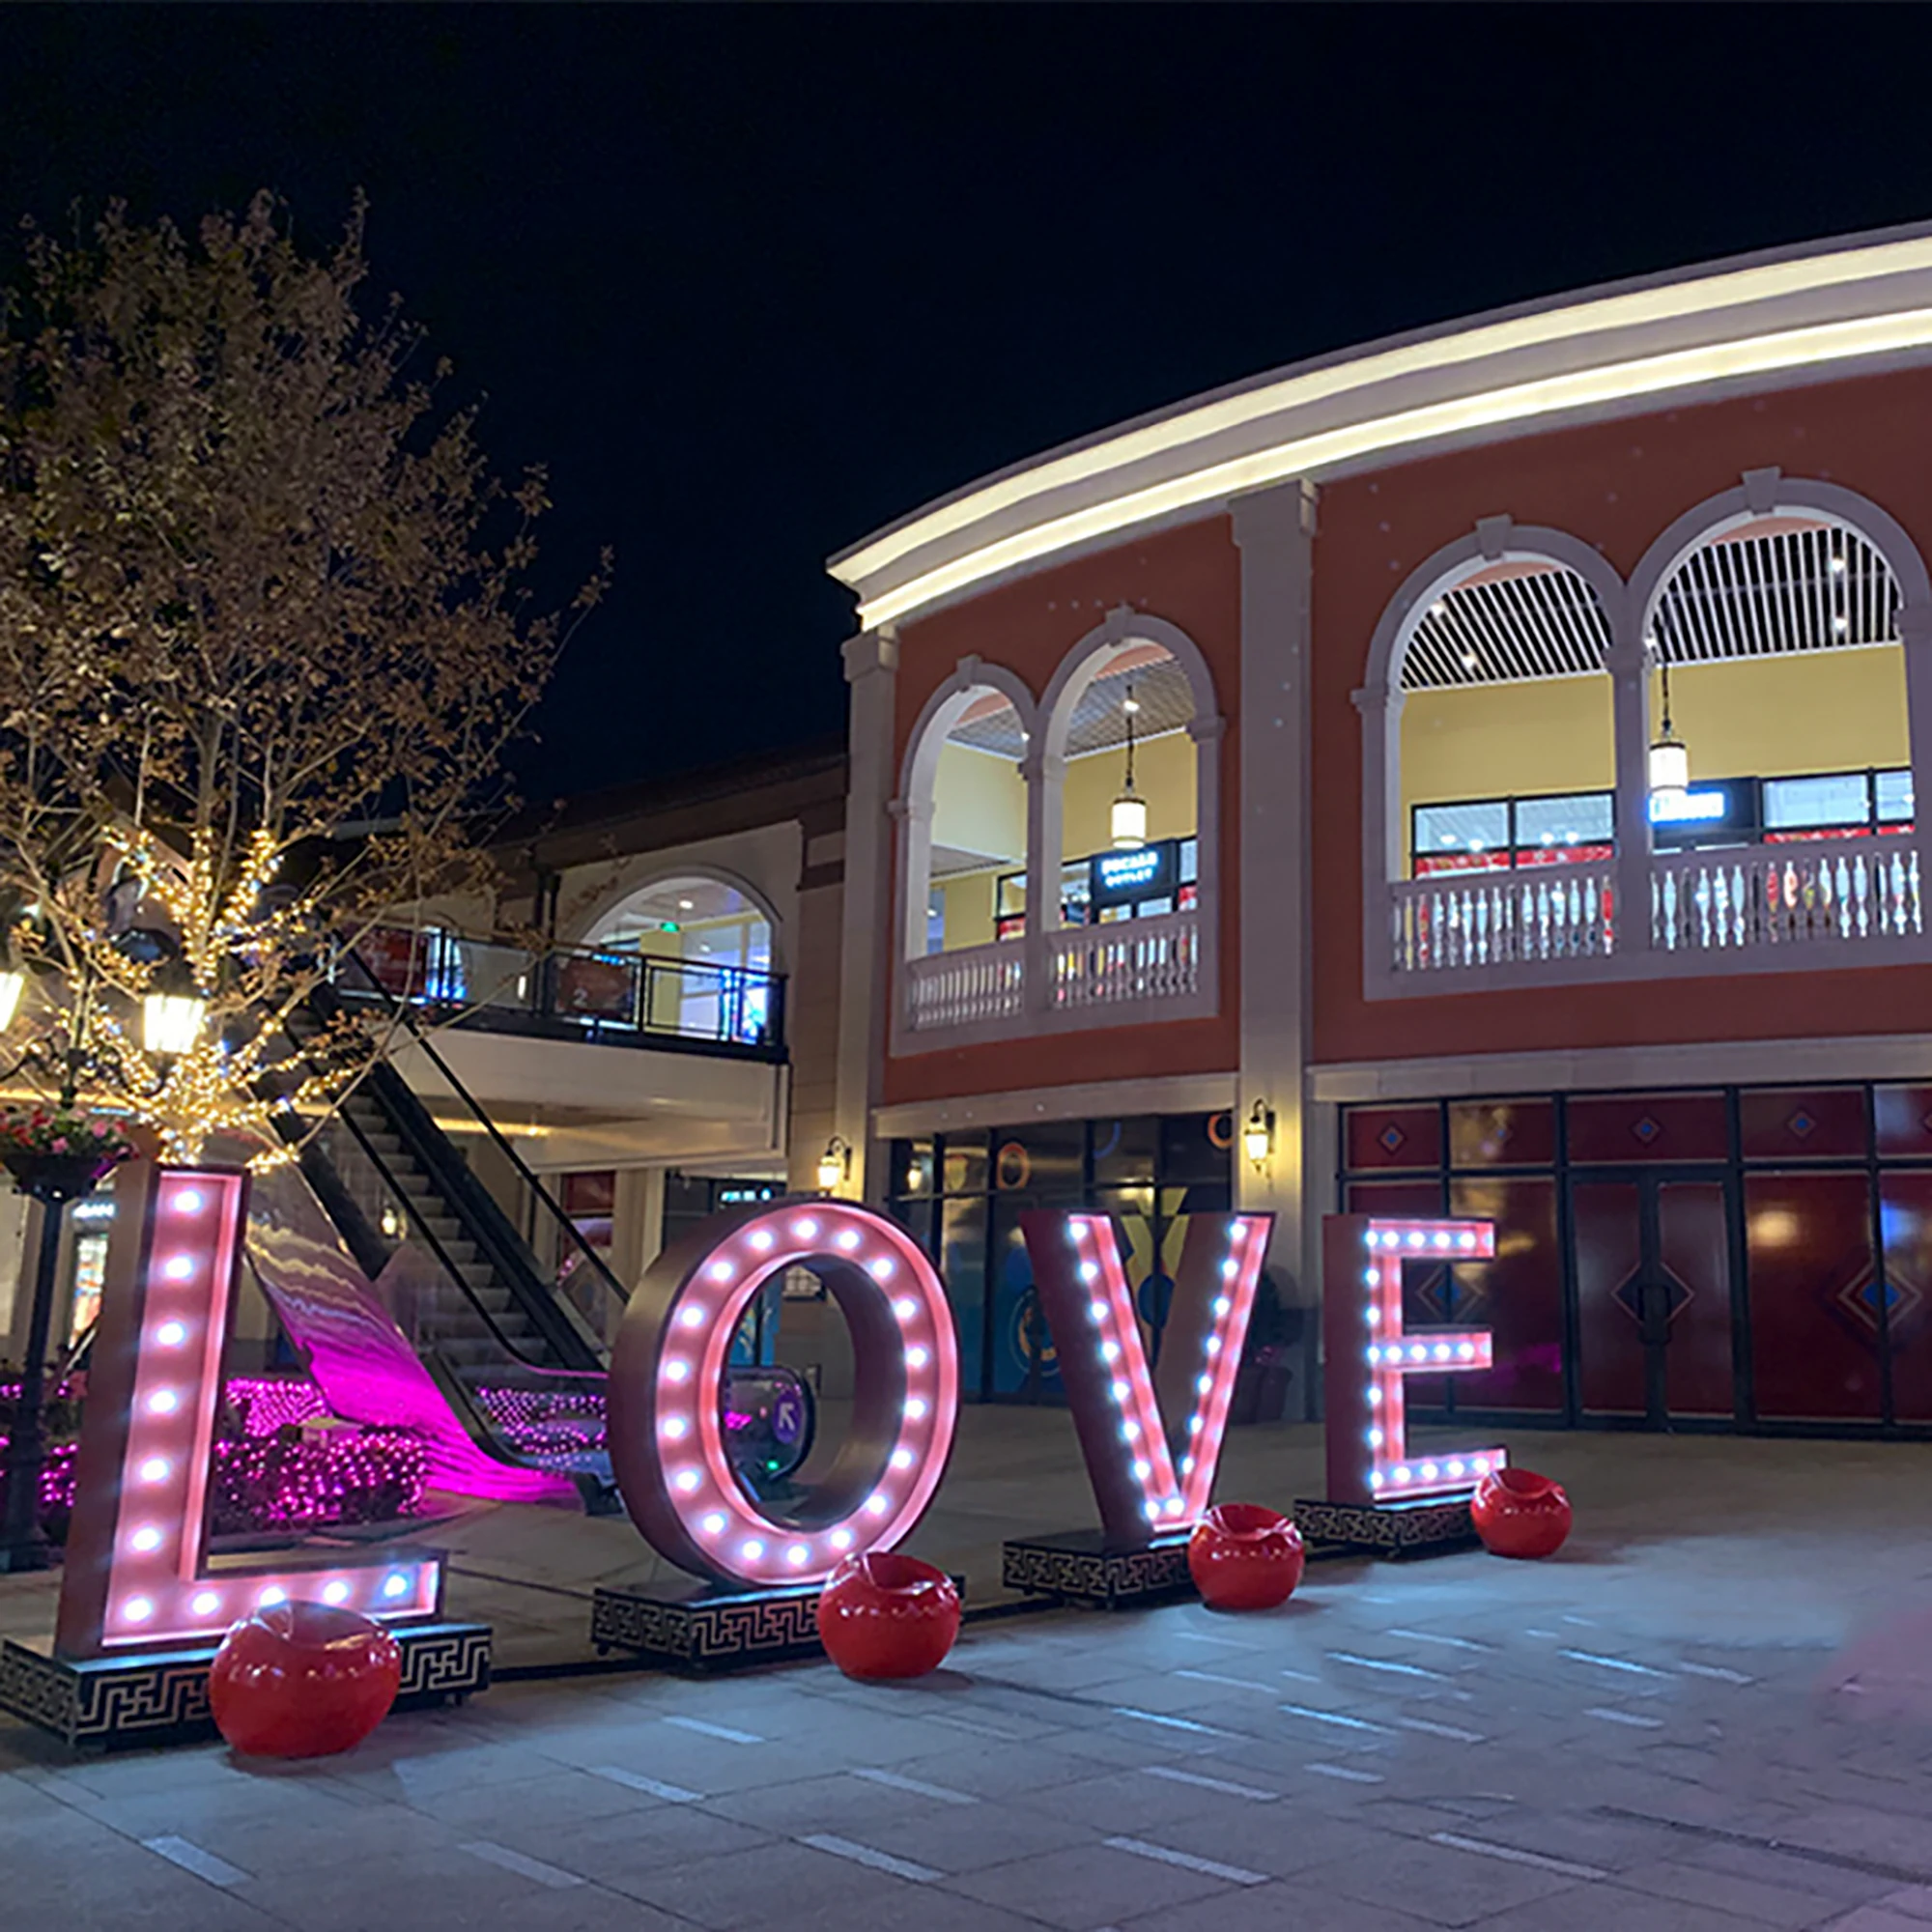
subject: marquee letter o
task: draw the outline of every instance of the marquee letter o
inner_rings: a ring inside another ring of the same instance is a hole
[[[668,1560],[699,1574],[757,1585],[819,1581],[849,1553],[893,1548],[915,1528],[944,1475],[957,1421],[957,1343],[944,1288],[928,1258],[896,1223],[850,1202],[811,1199],[752,1206],[715,1216],[658,1257],[630,1299],[614,1349],[609,1384],[609,1443],[615,1478],[634,1524]],[[752,1299],[769,1281],[806,1264],[824,1281],[852,1333],[855,1376],[851,1426],[832,1466],[796,1520],[772,1516],[738,1483],[725,1443],[722,1401],[731,1341]]]

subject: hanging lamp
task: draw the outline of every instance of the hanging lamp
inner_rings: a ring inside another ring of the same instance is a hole
[[[1668,665],[1666,660],[1661,667],[1662,710],[1661,735],[1650,745],[1648,753],[1648,781],[1652,798],[1685,793],[1690,783],[1688,749],[1675,733],[1671,719]]]
[[[1147,843],[1148,822],[1148,805],[1134,787],[1135,719],[1140,707],[1129,685],[1122,704],[1126,719],[1126,746],[1123,788],[1112,804],[1110,821],[1112,846],[1118,850],[1136,850]]]

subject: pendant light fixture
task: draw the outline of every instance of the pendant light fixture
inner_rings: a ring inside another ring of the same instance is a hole
[[[1148,805],[1134,787],[1135,721],[1140,707],[1129,684],[1123,702],[1126,724],[1126,746],[1123,788],[1112,804],[1110,824],[1112,844],[1116,850],[1135,850],[1146,844],[1148,829]]]
[[[1648,748],[1648,781],[1652,798],[1681,794],[1689,788],[1690,771],[1688,749],[1675,733],[1671,719],[1668,665],[1666,660],[1662,666],[1662,727],[1660,735]]]

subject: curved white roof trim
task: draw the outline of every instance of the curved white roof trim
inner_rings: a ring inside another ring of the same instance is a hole
[[[1170,408],[1007,469],[923,508],[831,559],[831,573],[858,592],[865,628],[903,618],[943,598],[1132,526],[1211,509],[1236,495],[1295,476],[1320,477],[1380,455],[1408,454],[1520,425],[1698,395],[1715,387],[1883,356],[1918,356],[1932,349],[1932,225],[1761,255],[1565,297],[1303,363]]]

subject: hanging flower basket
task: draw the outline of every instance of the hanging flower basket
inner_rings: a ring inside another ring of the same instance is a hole
[[[64,1203],[87,1195],[115,1166],[136,1154],[136,1146],[116,1122],[59,1108],[37,1108],[0,1116],[0,1162],[14,1179],[17,1191],[46,1203]]]

